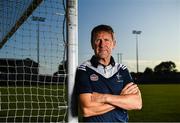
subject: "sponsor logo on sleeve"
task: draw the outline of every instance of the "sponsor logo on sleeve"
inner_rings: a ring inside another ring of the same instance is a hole
[[[99,77],[95,74],[91,74],[93,75],[90,75],[90,80],[93,81],[98,81]]]

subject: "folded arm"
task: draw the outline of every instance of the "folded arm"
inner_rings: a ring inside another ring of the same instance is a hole
[[[83,93],[85,94],[80,94],[80,101],[81,107],[83,114],[84,117],[94,116],[98,115],[103,114],[112,110],[115,108],[113,105],[102,103],[104,102],[96,102],[92,100],[92,95],[94,94],[90,93]]]
[[[98,115],[103,114],[112,110],[116,108],[117,107],[122,108],[127,110],[140,109],[142,108],[142,103],[141,94],[139,89],[136,84],[130,83],[125,86],[120,95],[104,94],[93,92],[95,93],[88,93],[80,94],[80,102],[84,117],[94,116]]]
[[[120,94],[120,95],[104,94],[97,93],[93,93],[93,101],[98,102],[109,104],[113,105],[114,106],[122,108],[127,110],[140,109],[142,108],[142,102],[141,93],[137,85],[133,83],[130,83],[125,86]]]

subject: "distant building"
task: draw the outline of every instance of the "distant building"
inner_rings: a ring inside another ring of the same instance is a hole
[[[28,58],[24,59],[14,59],[4,58],[0,58],[0,86],[6,86],[13,85],[11,86],[22,85],[29,85],[46,84],[63,84],[65,81],[65,76],[59,76],[55,75],[53,76],[47,75],[43,75],[39,74],[39,64],[34,61]]]

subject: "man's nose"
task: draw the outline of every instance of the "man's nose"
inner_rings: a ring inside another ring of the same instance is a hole
[[[105,42],[106,41],[102,40],[100,42],[100,47],[104,47],[105,46]]]

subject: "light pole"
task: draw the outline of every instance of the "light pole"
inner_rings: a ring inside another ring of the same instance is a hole
[[[118,64],[119,63],[123,64],[122,63],[122,53],[117,53]]]
[[[137,73],[139,73],[139,64],[138,61],[139,63],[138,59],[139,55],[138,57],[138,35],[139,35],[143,32],[141,31],[133,30],[132,33],[133,34],[137,35],[136,36],[136,63],[137,69]]]
[[[39,67],[39,38],[40,40],[39,35],[39,22],[45,22],[45,18],[43,17],[36,16],[32,16],[32,20],[35,21],[37,21],[38,24],[36,25],[38,26],[37,33],[37,61]]]

